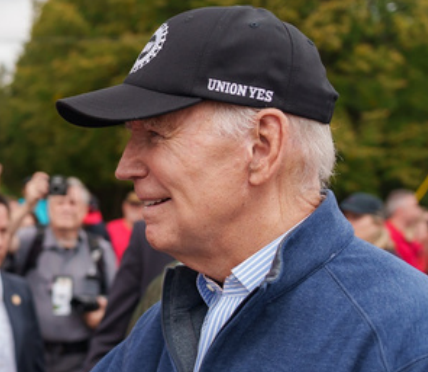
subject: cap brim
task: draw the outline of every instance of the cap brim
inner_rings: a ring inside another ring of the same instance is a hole
[[[353,204],[343,203],[343,201],[340,205],[340,209],[343,211],[351,212],[357,214],[369,214],[371,213],[364,210],[358,206]]]
[[[127,84],[119,85],[59,100],[55,103],[58,112],[64,119],[73,124],[86,127],[100,127],[117,125],[129,121],[143,119],[158,116],[194,105],[202,101],[202,98],[193,97],[177,96],[153,91]]]

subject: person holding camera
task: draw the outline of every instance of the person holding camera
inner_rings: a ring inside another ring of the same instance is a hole
[[[25,185],[23,189],[23,196],[11,212],[10,232],[13,234],[21,227],[24,220],[27,216],[34,212],[36,207],[42,200],[46,200],[46,196],[49,190],[49,176],[43,172],[35,172],[30,178],[25,181]],[[35,224],[45,225],[36,219]]]
[[[100,237],[86,232],[83,228],[83,220],[87,212],[90,195],[87,189],[77,178],[50,177],[49,186],[48,203],[50,222],[46,228],[30,227],[21,229],[17,232],[18,248],[14,256],[14,271],[27,278],[34,297],[45,348],[46,372],[74,372],[80,371],[88,349],[89,342],[94,330],[103,317],[107,303],[106,294],[113,280],[116,269],[115,256],[110,244]],[[33,181],[48,184],[48,176],[39,172]]]

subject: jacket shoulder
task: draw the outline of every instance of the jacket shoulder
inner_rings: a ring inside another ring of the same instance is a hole
[[[326,266],[326,270],[336,283],[343,295],[354,308],[363,322],[370,328],[378,341],[380,353],[384,356],[386,365],[394,366],[393,370],[399,370],[405,365],[414,363],[422,358],[428,363],[428,346],[425,341],[428,333],[428,319],[425,312],[428,307],[428,276],[414,268],[395,256],[379,248],[355,238],[347,248]]]

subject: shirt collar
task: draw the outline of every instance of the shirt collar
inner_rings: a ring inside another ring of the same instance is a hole
[[[279,245],[284,238],[288,235],[307,218],[307,217],[278,237],[231,270],[232,272],[226,279],[222,288],[214,281],[205,275],[200,273],[197,277],[197,287],[200,294],[209,307],[216,295],[246,296],[261,284],[269,272],[276,254]]]
[[[45,233],[44,240],[42,244],[45,249],[55,249],[60,248],[60,247],[56,238],[51,228],[47,227],[45,231]],[[80,229],[78,234],[77,245],[75,248],[78,248],[84,240],[85,239],[85,235],[83,229]]]
[[[233,276],[250,292],[259,286],[269,271],[279,244],[290,231],[287,231],[251,256],[236,267],[232,269],[232,274],[228,277]]]

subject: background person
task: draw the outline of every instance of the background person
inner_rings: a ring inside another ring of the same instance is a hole
[[[340,207],[345,216],[352,225],[356,236],[392,253],[395,253],[394,246],[384,225],[385,221],[384,216],[384,206],[381,199],[371,194],[360,192],[356,192],[349,196],[340,203]]]
[[[115,258],[110,244],[98,236],[89,235],[82,227],[83,219],[87,212],[89,200],[89,192],[77,178],[57,179],[55,194],[51,189],[48,198],[50,222],[47,228],[41,230],[34,227],[18,231],[19,248],[15,255],[16,270],[27,279],[35,299],[36,307],[43,338],[47,372],[68,372],[80,371],[89,346],[89,340],[104,314],[107,301],[105,296],[113,280],[116,269]]]
[[[9,203],[11,214],[11,219],[9,228],[11,236],[8,253],[3,262],[3,268],[7,271],[15,272],[15,266],[14,261],[15,257],[15,253],[19,246],[19,242],[16,234],[19,229],[29,226],[41,226],[39,223],[37,218],[34,213],[34,209],[39,200],[43,199],[47,195],[49,188],[49,176],[43,172],[35,172],[29,181],[27,179],[25,187],[23,190],[23,201],[19,203],[13,200]]]
[[[49,219],[47,201],[45,197],[37,199],[36,205],[31,205],[32,209],[31,210],[32,214],[36,217],[36,224],[42,225],[46,226],[49,222]],[[36,183],[34,175],[33,176],[25,178],[23,182],[23,188],[22,195],[23,193],[23,198],[18,199],[19,204],[24,204],[23,208],[29,208],[27,197],[28,194],[32,193]],[[29,181],[33,181],[30,183]],[[27,189],[30,188],[30,190]]]
[[[333,193],[325,189],[335,162],[335,151],[329,125],[337,96],[327,77],[316,47],[297,29],[266,10],[244,6],[200,8],[177,15],[160,26],[135,62],[122,85],[57,101],[57,109],[61,115],[74,124],[85,126],[101,126],[126,123],[130,137],[116,171],[117,178],[132,180],[137,194],[144,203],[143,215],[148,241],[159,251],[170,254],[183,264],[167,271],[164,282],[162,300],[142,316],[127,339],[115,348],[95,367],[94,371],[140,371],[143,365],[145,372],[247,370],[318,372],[371,372],[384,370],[421,372],[428,369],[428,317],[428,277],[391,255],[354,236],[352,227],[340,211]]]
[[[123,217],[118,219],[113,220],[107,223],[107,230],[119,264],[120,264],[124,252],[128,246],[134,224],[136,222],[142,219],[143,204],[134,191],[130,191],[122,203],[122,213]]]
[[[96,363],[118,344],[124,340],[132,317],[140,300],[145,296],[147,287],[156,277],[162,273],[166,265],[172,262],[173,258],[167,254],[154,250],[147,241],[145,234],[145,225],[144,221],[138,221],[134,224],[128,248],[125,251],[119,268],[109,293],[109,299],[105,314],[100,324],[96,329],[90,343],[90,348],[84,366],[83,371],[88,372],[94,367]]]
[[[421,216],[419,220],[415,226],[411,235],[415,241],[419,242],[422,246],[424,251],[424,254],[427,259],[428,255],[428,211],[426,208],[422,208],[422,211]]]
[[[7,372],[44,372],[43,343],[30,289],[25,280],[18,276],[6,272],[0,269],[0,370]],[[8,251],[10,240],[10,212],[6,198],[0,194],[0,267]]]
[[[46,173],[38,171],[34,173],[32,176],[25,180],[25,185],[23,189],[23,198],[21,198],[18,204],[13,207],[12,214],[11,229],[12,235],[21,227],[24,225],[45,225],[49,218],[47,212],[40,212],[38,217],[35,211],[38,205],[40,207],[39,211],[40,211],[47,207],[47,200],[45,199],[49,190],[49,177]],[[25,223],[29,216],[35,219],[34,223]],[[40,219],[38,218],[41,216],[45,216]]]
[[[159,301],[161,300],[162,295],[163,285],[164,273],[161,273],[152,280],[147,287],[146,291],[140,299],[133,313],[128,326],[127,329],[126,335],[129,335],[133,328],[140,318],[145,312]],[[173,261],[166,265],[165,269],[181,264],[177,261]]]
[[[97,197],[93,194],[91,194],[90,199],[88,210],[83,222],[84,227],[87,232],[93,233],[102,237],[106,240],[110,242],[110,237],[107,231],[103,216],[99,207],[99,202]]]
[[[411,238],[412,232],[420,219],[422,214],[422,210],[413,191],[400,189],[391,192],[387,197],[385,205],[387,221],[386,222],[386,227],[389,232],[391,240],[393,241],[395,250],[398,256],[409,264],[423,272],[427,272],[427,258],[421,243]]]

